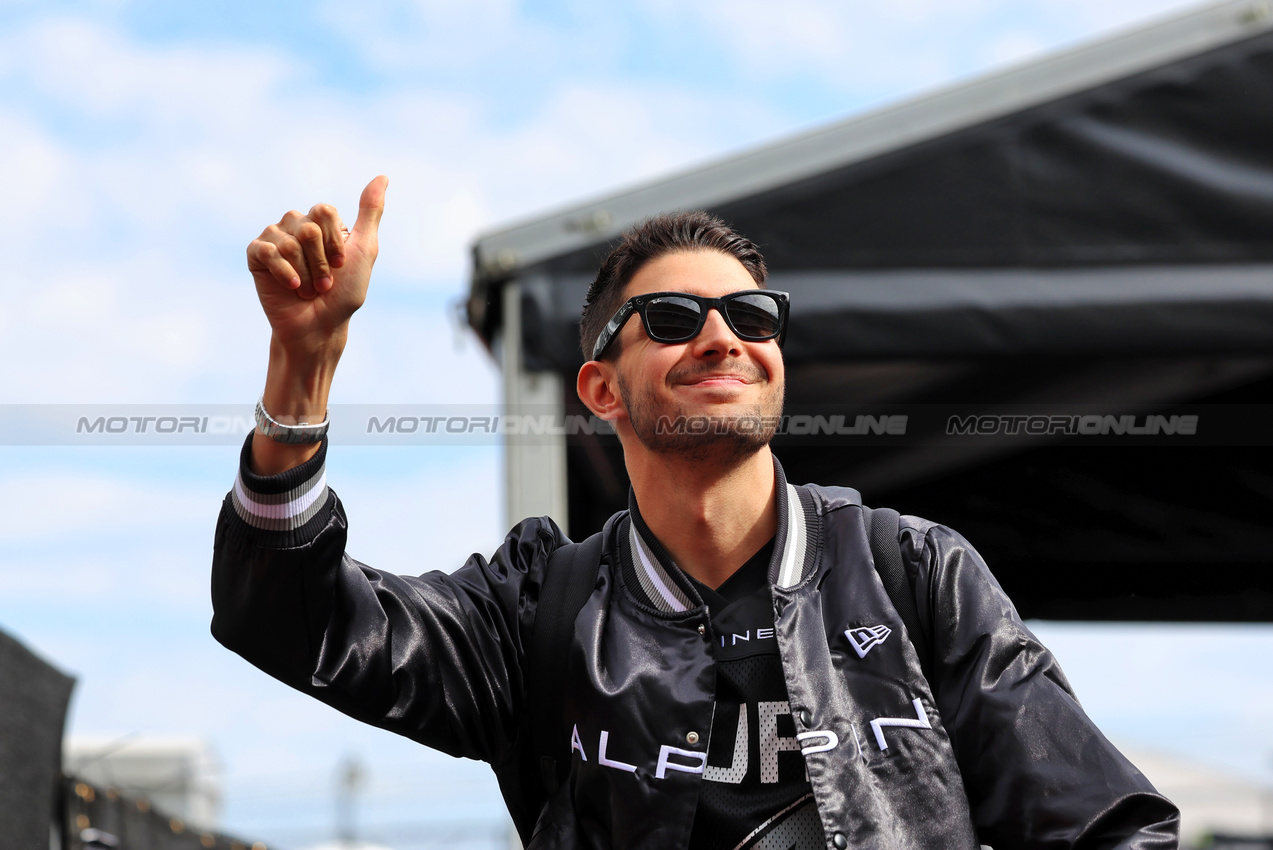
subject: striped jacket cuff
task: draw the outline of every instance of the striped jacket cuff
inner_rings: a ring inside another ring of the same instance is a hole
[[[328,507],[329,495],[325,471],[325,457],[328,443],[325,437],[316,455],[301,465],[276,475],[262,476],[251,472],[249,461],[253,435],[249,435],[241,454],[238,474],[230,495],[235,513],[246,524],[261,531],[292,533],[304,528]]]

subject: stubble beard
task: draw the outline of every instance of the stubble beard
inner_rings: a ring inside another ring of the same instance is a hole
[[[768,395],[760,402],[731,410],[728,415],[714,414],[703,416],[682,405],[659,405],[650,389],[633,390],[620,372],[618,379],[618,387],[636,438],[650,451],[691,463],[711,462],[725,466],[732,466],[754,455],[770,443],[777,431],[783,408],[783,386],[771,387]],[[697,422],[706,422],[707,427],[698,432],[691,426]]]

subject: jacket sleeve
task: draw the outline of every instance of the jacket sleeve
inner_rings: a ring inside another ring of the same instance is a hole
[[[903,556],[915,582],[921,623],[931,623],[935,699],[955,750],[980,840],[998,850],[1025,848],[1082,848],[1089,850],[1165,850],[1178,847],[1179,813],[1174,805],[1157,793],[1145,777],[1103,736],[1083,710],[1054,657],[1023,624],[1013,606],[977,552],[959,534],[941,526],[905,530],[901,539]]]
[[[352,716],[451,754],[499,763],[508,757],[516,736],[523,698],[523,649],[547,557],[565,538],[550,520],[526,520],[511,531],[490,560],[475,554],[455,573],[429,572],[414,578],[377,571],[345,555],[347,521],[339,500],[326,486],[323,467],[326,445],[311,462],[278,476],[257,477],[247,468],[245,451],[235,488],[225,500],[217,524],[212,573],[213,635],[219,642],[276,678]]]

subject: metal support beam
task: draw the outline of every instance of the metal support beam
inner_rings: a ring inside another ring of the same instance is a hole
[[[522,353],[521,286],[515,279],[505,285],[502,292],[503,315],[500,350],[505,416],[551,417],[550,421],[558,433],[510,434],[505,437],[506,518],[508,527],[528,516],[550,515],[565,532],[568,514],[565,435],[560,433],[564,415],[562,376],[551,372],[528,372],[523,369]]]

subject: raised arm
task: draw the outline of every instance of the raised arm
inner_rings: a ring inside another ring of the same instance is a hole
[[[291,210],[250,244],[246,254],[260,302],[272,329],[267,376],[262,402],[266,411],[279,422],[290,426],[300,422],[319,423],[325,418],[332,380],[347,339],[350,317],[364,303],[378,248],[378,233],[388,180],[378,175],[361,193],[357,219],[352,230],[347,230],[334,206],[318,203],[306,215]],[[257,430],[251,446],[252,472],[270,476],[298,466],[316,454],[319,443],[291,444],[276,442]]]
[[[398,575],[361,564],[345,553],[347,520],[339,499],[325,484],[326,441],[301,446],[275,441],[258,430],[245,445],[233,491],[224,502],[216,531],[211,580],[214,638],[269,674],[355,717],[450,753],[500,763],[517,740],[524,691],[521,672],[524,638],[548,556],[565,538],[549,521],[528,520],[513,530],[490,560],[475,555],[454,573],[423,572],[437,566],[426,540],[416,561],[394,567],[423,575]],[[305,214],[289,212],[252,242],[247,257],[259,297],[272,329],[268,376],[262,404],[271,417],[285,424],[322,421],[333,376],[345,344],[351,315],[364,303],[376,250],[387,180],[378,176],[363,190],[356,225],[347,232],[334,208],[320,204]]]

